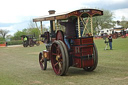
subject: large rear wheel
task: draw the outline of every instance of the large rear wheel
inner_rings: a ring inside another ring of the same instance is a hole
[[[64,42],[64,36],[63,32],[64,31],[58,30],[56,34],[56,40],[60,40]]]
[[[66,74],[68,70],[69,66],[69,62],[68,53],[66,47],[62,41],[58,40],[56,41],[54,41],[51,48],[51,62],[53,69],[56,74],[61,76]]]
[[[32,40],[29,41],[29,46],[32,47],[34,46],[34,44]]]
[[[23,47],[27,47],[28,45],[27,41],[24,41],[23,43]]]
[[[96,66],[97,68],[98,60],[98,54],[97,49],[95,44],[94,42],[93,53],[94,65],[91,67],[86,67],[82,68],[86,71],[89,71],[90,72],[94,70],[95,70]]]

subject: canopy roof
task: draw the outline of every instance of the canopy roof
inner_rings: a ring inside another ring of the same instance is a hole
[[[96,16],[98,16],[103,15],[103,11],[102,10],[94,9],[78,9],[80,10],[76,10],[68,12],[57,14],[53,14],[49,15],[36,18],[33,19],[33,22],[48,21],[51,20],[61,20],[66,19],[73,16],[80,17],[86,17],[91,16],[89,17],[93,16],[91,17]]]

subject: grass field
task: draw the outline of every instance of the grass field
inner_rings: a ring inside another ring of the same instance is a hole
[[[96,69],[92,72],[87,72],[82,69],[74,68],[75,67],[70,67],[66,76],[57,76],[53,71],[51,65],[52,64],[48,62],[48,67],[46,71],[42,71],[40,68],[38,61],[38,53],[44,49],[45,49],[45,46],[43,45],[25,48],[21,46],[22,47],[0,47],[0,85],[128,85],[128,38],[119,38],[113,40],[113,50],[104,50],[105,45],[103,40],[102,39],[96,40],[95,41],[98,51],[99,59],[98,65]]]

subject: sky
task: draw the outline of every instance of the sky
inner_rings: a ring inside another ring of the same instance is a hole
[[[109,10],[114,13],[114,20],[121,20],[122,16],[124,16],[127,21],[128,19],[128,4],[127,6],[128,0],[1,0],[0,3],[0,29],[4,29],[9,30],[9,33],[7,33],[12,35],[19,30],[20,31],[25,28],[27,28],[30,26],[28,25],[32,20],[32,19],[40,16],[47,15],[49,10],[55,10],[57,14],[58,13],[64,12],[71,11],[78,9],[85,8],[95,8]],[[46,23],[42,23],[46,26],[48,26],[48,24]]]

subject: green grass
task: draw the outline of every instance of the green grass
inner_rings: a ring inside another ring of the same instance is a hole
[[[51,66],[51,63],[48,62],[48,67],[46,71],[42,71],[40,68],[38,61],[38,53],[44,49],[45,49],[45,46],[43,45],[25,48],[23,47],[0,47],[0,85],[128,85],[128,38],[119,38],[113,40],[113,50],[104,50],[105,45],[103,40],[102,39],[96,40],[95,41],[98,51],[99,59],[98,65],[96,69],[92,72],[86,72],[82,69],[71,67],[70,67],[66,76],[59,76],[55,75]]]

